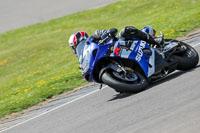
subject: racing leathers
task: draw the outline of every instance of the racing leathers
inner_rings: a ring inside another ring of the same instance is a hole
[[[133,38],[137,38],[141,40],[145,41],[150,44],[153,44],[157,46],[161,46],[164,42],[164,39],[161,37],[155,37],[147,33],[137,29],[138,28],[136,28],[132,26],[127,26],[121,30],[119,34],[119,37],[123,40],[132,40]],[[108,36],[108,32],[105,30],[96,30],[93,35],[94,36],[94,40],[97,41],[103,39],[107,36]]]

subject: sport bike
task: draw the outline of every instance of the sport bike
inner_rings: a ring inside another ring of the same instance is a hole
[[[177,40],[169,39],[164,39],[164,44],[159,47],[149,44],[147,42],[134,38],[128,40],[124,40],[116,36],[118,30],[114,29],[111,29],[107,31],[109,35],[104,39],[99,42],[94,42],[90,36],[87,40],[83,40],[77,47],[77,53],[79,60],[81,70],[84,78],[89,82],[95,82],[108,85],[116,91],[122,93],[135,93],[143,90],[153,81],[157,80],[166,76],[176,70],[188,70],[194,68],[198,64],[199,58],[198,54],[195,49],[191,46],[183,42]],[[153,32],[153,28],[149,26],[145,26],[142,31],[154,36]],[[160,37],[164,37],[163,33]]]

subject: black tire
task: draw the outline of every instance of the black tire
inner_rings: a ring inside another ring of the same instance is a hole
[[[137,82],[136,83],[132,82],[133,83],[129,82],[122,81],[116,78],[112,75],[110,71],[105,71],[102,75],[102,81],[110,87],[114,89],[115,89],[115,91],[122,93],[137,93],[144,90],[149,84],[147,80],[141,73],[137,72],[135,72],[139,78],[140,80]]]
[[[189,70],[193,68],[195,68],[199,61],[199,56],[196,50],[191,46],[183,42],[175,40],[172,41],[175,42],[179,42],[179,46],[181,46],[181,45],[186,47],[186,51],[183,53],[179,55],[175,55],[173,56],[177,61],[178,59],[178,63],[177,70]],[[189,55],[188,52],[191,52],[192,55]]]

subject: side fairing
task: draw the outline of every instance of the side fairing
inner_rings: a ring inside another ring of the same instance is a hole
[[[147,64],[149,64],[148,71],[148,77],[149,77],[155,73],[155,50],[154,49],[150,47],[150,49],[152,52],[152,54],[149,59],[149,63]]]
[[[113,51],[114,52],[109,55],[112,57],[117,57],[130,59],[134,61],[140,65],[140,66],[143,70],[146,76],[149,77],[155,72],[155,53],[154,49],[149,46],[145,41],[133,41],[130,47],[130,49],[128,49],[125,47],[127,42],[120,40],[119,41],[115,43]],[[144,49],[147,49],[151,51],[151,55],[148,55],[143,52]]]
[[[147,77],[149,77],[153,74],[155,73],[155,53],[154,49],[149,46],[145,41],[138,41],[138,42],[135,49],[134,50],[134,56],[133,54],[128,57],[131,58],[137,62],[141,67],[144,71]],[[144,49],[151,51],[151,55],[148,55],[144,53]]]

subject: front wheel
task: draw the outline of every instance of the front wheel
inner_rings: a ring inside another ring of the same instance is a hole
[[[145,89],[148,85],[149,84],[146,78],[140,73],[136,71],[133,72],[135,73],[129,73],[129,77],[123,78],[124,76],[120,74],[117,74],[115,71],[111,70],[106,70],[102,75],[102,81],[109,86],[114,89],[115,89],[115,91],[122,93],[136,93],[141,91]]]

